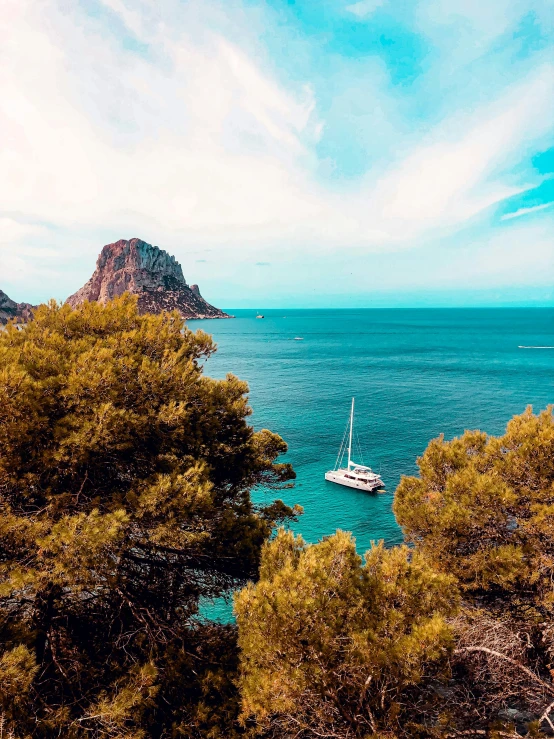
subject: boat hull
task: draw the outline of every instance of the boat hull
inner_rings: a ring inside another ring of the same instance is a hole
[[[337,471],[330,471],[325,473],[325,480],[344,486],[368,492],[375,492],[384,487],[382,480],[379,479],[368,483],[356,479],[346,478],[344,475]]]

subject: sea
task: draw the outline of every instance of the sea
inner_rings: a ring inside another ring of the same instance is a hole
[[[352,532],[360,555],[375,541],[383,540],[388,547],[402,541],[402,533],[392,513],[393,495],[402,475],[417,475],[417,460],[430,440],[442,434],[448,440],[470,429],[480,429],[491,434],[502,434],[510,418],[530,405],[538,412],[554,401],[554,308],[426,309],[261,310],[262,319],[252,310],[229,310],[236,317],[230,320],[188,321],[190,329],[200,328],[213,336],[219,350],[205,364],[205,373],[218,379],[230,372],[247,381],[252,414],[250,422],[256,429],[267,428],[283,436],[289,448],[282,460],[292,463],[297,475],[293,488],[277,492],[253,490],[253,500],[260,504],[279,497],[287,504],[301,504],[305,513],[290,527],[308,542],[315,542],[339,529]],[[364,463],[382,475],[386,492],[371,494],[325,481],[324,472],[333,468],[347,423],[353,396],[355,400],[355,426]]]

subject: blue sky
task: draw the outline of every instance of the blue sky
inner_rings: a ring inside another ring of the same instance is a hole
[[[169,251],[180,260],[188,282],[198,282],[206,298],[223,307],[319,307],[435,305],[554,305],[554,11],[551,0],[237,0],[213,1],[154,0],[4,0],[0,28],[0,135],[0,287],[16,300],[64,299],[89,278],[102,244],[136,235]]]

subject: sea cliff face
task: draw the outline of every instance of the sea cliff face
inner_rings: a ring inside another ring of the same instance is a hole
[[[96,270],[88,282],[79,290],[66,300],[73,308],[85,301],[95,301],[104,303],[126,292],[137,294],[139,311],[156,313],[165,310],[177,310],[183,318],[228,318],[229,316],[203,299],[197,285],[189,286],[184,277],[181,266],[174,257],[158,247],[149,244],[137,238],[122,240],[104,246],[97,261]]]
[[[32,319],[34,307],[28,303],[17,303],[9,298],[1,289],[0,292],[0,325],[6,325],[10,320],[15,319],[20,323],[26,323]]]

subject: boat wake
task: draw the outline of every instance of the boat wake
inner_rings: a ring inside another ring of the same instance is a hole
[[[550,350],[554,349],[554,346],[531,346],[519,345],[518,348],[525,349],[550,349]]]

